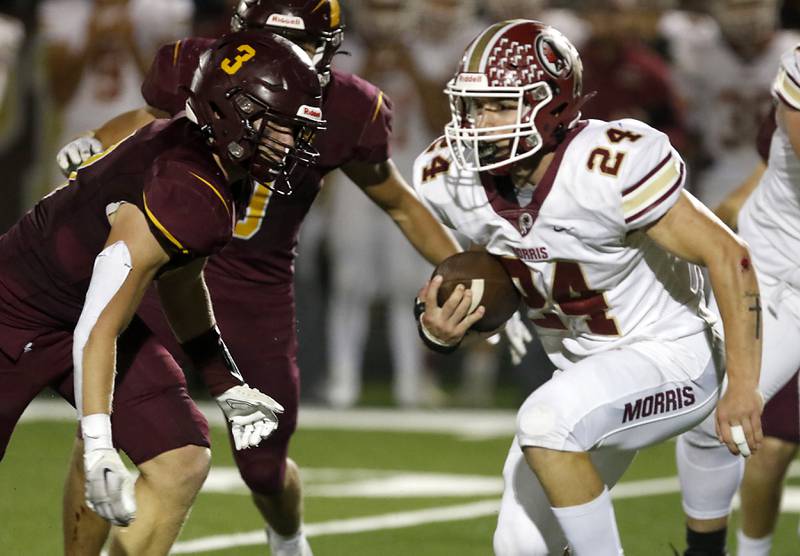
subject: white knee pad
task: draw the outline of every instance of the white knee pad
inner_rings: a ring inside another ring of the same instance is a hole
[[[707,436],[697,431],[693,430],[678,437],[676,445],[676,458],[681,488],[684,512],[690,517],[696,519],[713,519],[726,516],[730,512],[733,499],[737,491],[744,472],[744,459],[730,453],[726,446],[715,439],[713,443],[709,442]]]

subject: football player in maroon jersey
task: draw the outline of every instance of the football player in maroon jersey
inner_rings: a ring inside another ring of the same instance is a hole
[[[48,195],[0,239],[0,458],[17,421],[32,398],[49,385],[77,407],[83,437],[78,442],[76,465],[85,470],[85,480],[72,486],[95,512],[117,526],[130,526],[126,534],[117,537],[111,551],[128,554],[167,554],[207,473],[210,459],[207,423],[188,396],[180,369],[135,312],[144,293],[155,279],[171,328],[228,419],[237,449],[255,447],[276,428],[281,405],[244,382],[217,329],[202,274],[205,258],[223,248],[232,236],[237,204],[248,202],[233,183],[272,180],[317,157],[309,142],[321,124],[321,87],[309,55],[285,38],[266,33],[240,32],[218,40],[204,55],[188,90],[187,113],[154,122],[84,163],[70,178],[69,183]],[[123,449],[141,472],[135,486],[116,450]],[[68,545],[68,553],[89,553]]]
[[[343,24],[338,0],[242,0],[232,18],[232,29],[257,28],[278,33],[301,45],[312,55],[322,83],[326,130],[315,136],[314,147],[321,153],[318,163],[295,180],[278,179],[257,184],[245,212],[238,217],[231,244],[220,255],[210,259],[205,272],[217,319],[246,382],[271,394],[285,407],[279,430],[257,448],[235,453],[236,463],[265,521],[273,555],[312,554],[301,528],[301,486],[297,465],[287,457],[289,440],[295,428],[299,393],[293,276],[293,265],[299,228],[327,173],[339,168],[394,220],[409,240],[433,265],[460,250],[448,232],[421,205],[390,159],[389,146],[392,111],[391,101],[379,90],[364,79],[330,68],[331,59],[342,42]],[[160,49],[141,90],[149,108],[121,115],[94,132],[98,140],[107,145],[157,114],[181,111],[186,100],[184,92],[200,54],[214,39],[188,38]],[[166,341],[171,337],[155,297],[147,296],[138,314]],[[80,505],[80,492],[74,492],[64,517],[69,523]],[[87,540],[95,534],[85,520],[80,524]],[[70,164],[67,146],[60,161]],[[83,157],[74,151],[74,163]]]

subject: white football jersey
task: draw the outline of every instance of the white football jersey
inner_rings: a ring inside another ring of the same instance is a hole
[[[415,161],[414,185],[418,195],[439,220],[502,258],[529,308],[529,314],[550,357],[559,368],[589,355],[645,339],[676,339],[699,332],[712,322],[703,300],[700,269],[662,250],[639,229],[659,219],[678,200],[685,178],[684,163],[664,134],[636,120],[627,119],[611,122],[592,120],[581,122],[560,145],[547,172],[534,191],[531,202],[522,207],[513,199],[514,189],[509,180],[457,169],[444,140],[437,141]]]
[[[748,176],[759,159],[755,144],[760,123],[770,108],[770,85],[778,67],[781,54],[788,48],[797,43],[799,36],[793,32],[778,32],[763,52],[753,60],[744,60],[735,54],[717,29],[717,33],[700,33],[696,36],[678,38],[682,46],[672,50],[679,55],[675,61],[675,72],[687,100],[691,125],[700,135],[705,150],[712,158],[711,165],[703,170],[694,186],[699,198],[711,208],[715,207]]]
[[[797,259],[800,252],[800,160],[795,152],[785,131],[778,125],[771,138],[768,166],[758,186],[746,202],[738,217],[739,232],[749,243],[751,253],[759,271],[778,278],[800,289],[800,264]],[[795,45],[781,57],[781,66],[773,83],[772,92],[778,102],[782,102],[796,110],[800,110],[800,52]]]

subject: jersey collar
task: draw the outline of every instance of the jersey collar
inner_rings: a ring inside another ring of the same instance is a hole
[[[507,188],[503,186],[503,181],[509,178],[502,176],[493,176],[486,172],[479,173],[480,180],[492,208],[497,215],[511,223],[523,236],[528,234],[532,228],[543,204],[550,192],[567,148],[573,139],[588,125],[588,121],[581,121],[571,130],[557,148],[550,165],[535,190],[531,202],[523,208],[507,193]]]

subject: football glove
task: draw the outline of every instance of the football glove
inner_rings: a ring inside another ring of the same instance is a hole
[[[67,178],[74,171],[84,162],[92,156],[103,151],[103,147],[100,141],[96,139],[93,135],[84,135],[75,139],[66,145],[57,153],[56,160],[61,171]]]
[[[116,450],[112,448],[101,448],[89,451],[84,454],[85,484],[85,496],[87,506],[99,515],[113,524],[124,527],[129,525],[135,519],[136,509],[133,479],[121,460]]]
[[[239,385],[228,389],[215,399],[231,426],[231,430],[236,450],[240,450],[257,446],[262,440],[267,438],[278,426],[278,415],[285,410],[277,401],[255,389],[245,385]]]
[[[516,311],[505,324],[502,332],[508,340],[512,363],[515,366],[520,364],[527,351],[527,344],[531,342],[533,337],[528,327],[523,321],[520,312]]]

